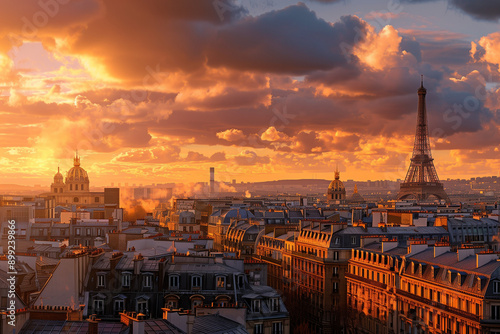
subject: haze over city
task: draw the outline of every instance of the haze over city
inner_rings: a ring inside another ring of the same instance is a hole
[[[397,180],[405,177],[413,147],[417,106],[416,92],[423,74],[427,95],[428,123],[436,169],[440,179],[499,175],[498,131],[500,39],[498,28],[499,5],[495,2],[443,1],[219,1],[149,1],[142,3],[117,1],[83,0],[44,5],[33,0],[3,3],[0,20],[0,102],[1,114],[0,183],[48,186],[58,166],[66,172],[77,149],[94,185],[109,186],[112,182],[151,183],[207,181],[209,166],[215,166],[220,181],[252,182],[285,179],[332,179],[337,163],[343,179],[366,180]]]

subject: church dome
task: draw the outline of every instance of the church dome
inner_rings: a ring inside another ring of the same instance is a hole
[[[332,193],[342,191],[340,192],[345,192],[345,187],[342,181],[340,181],[340,176],[338,171],[336,171],[335,174],[335,178],[330,184],[327,191],[330,195]]]
[[[71,168],[68,172],[66,178],[66,182],[79,181],[87,181],[88,183],[88,175],[86,171],[81,167],[80,166],[80,159],[77,155],[74,159],[74,167]]]
[[[355,185],[353,194],[351,198],[350,199],[351,202],[360,203],[365,202],[364,198],[358,193],[358,190],[357,185]]]
[[[58,172],[55,174],[54,179],[54,183],[63,183],[63,176],[60,172],[58,166]]]

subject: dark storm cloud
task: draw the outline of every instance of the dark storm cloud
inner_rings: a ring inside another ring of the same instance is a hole
[[[226,67],[242,70],[250,70],[279,73],[303,74],[316,70],[324,70],[346,65],[349,60],[342,48],[343,44],[353,45],[363,39],[366,32],[366,23],[355,16],[345,16],[333,25],[319,18],[303,4],[299,4],[277,11],[269,12],[257,17],[249,17],[225,26],[218,31],[217,36],[207,51],[208,57],[208,65],[215,67]]]
[[[500,17],[500,0],[450,0],[450,4],[477,19],[493,21],[497,21]]]

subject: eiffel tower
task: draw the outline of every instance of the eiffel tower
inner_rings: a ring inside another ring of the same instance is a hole
[[[397,199],[415,198],[420,201],[428,199],[432,195],[449,203],[450,201],[443,187],[443,184],[440,182],[433,163],[433,159],[431,153],[427,123],[426,107],[425,102],[426,90],[423,85],[423,75],[421,78],[421,85],[418,91],[418,108],[417,125],[413,151],[410,165],[404,182],[400,184],[400,189]]]

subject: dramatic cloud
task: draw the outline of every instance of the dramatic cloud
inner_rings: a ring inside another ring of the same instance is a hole
[[[350,55],[348,49],[353,47],[364,38],[366,31],[366,23],[355,16],[345,16],[333,25],[319,18],[302,3],[282,10],[269,12],[258,17],[249,17],[222,27],[208,49],[208,65],[216,67],[227,67],[240,70],[250,70],[279,73],[302,74],[315,70],[325,70],[345,65],[349,60]]]
[[[478,19],[497,21],[500,17],[500,7],[498,1],[482,0],[451,0],[451,4],[464,12],[469,14],[474,17]]]

